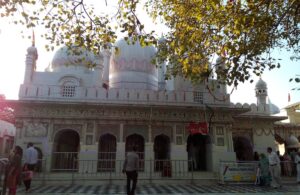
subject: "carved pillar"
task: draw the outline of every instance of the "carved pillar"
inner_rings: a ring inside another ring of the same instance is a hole
[[[50,120],[49,125],[47,138],[48,140],[48,147],[45,151],[46,156],[45,160],[46,166],[46,171],[49,172],[51,171],[52,161],[52,156],[53,156],[52,154],[54,150],[54,147],[53,149],[55,143],[54,142],[54,138],[55,138],[53,134],[53,120]],[[51,140],[51,137],[53,137],[53,140]]]
[[[119,127],[119,135],[120,133],[119,141],[117,141],[117,145],[116,158],[116,172],[119,173],[121,172],[123,167],[122,165],[125,158],[125,150],[124,133],[124,125],[122,122]]]
[[[124,142],[124,126],[122,122],[120,125],[120,135],[119,142],[122,142],[120,143]]]
[[[226,131],[227,129],[227,133],[228,147],[228,151],[230,152],[234,152],[233,145],[232,130],[227,128]]]
[[[146,143],[145,144],[145,172],[150,172],[151,170],[153,171],[154,166],[153,168],[154,153],[153,149],[152,134],[152,126],[150,125],[148,125],[148,139]]]
[[[152,126],[150,125],[148,125],[148,141],[149,143],[152,142]]]

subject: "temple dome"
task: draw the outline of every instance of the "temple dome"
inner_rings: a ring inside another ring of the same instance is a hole
[[[267,83],[260,78],[258,82],[256,83],[255,88],[256,89],[267,89]]]
[[[54,71],[59,69],[69,67],[67,66],[87,67],[93,64],[95,64],[95,57],[93,53],[88,51],[84,49],[79,49],[79,54],[75,54],[66,46],[64,46],[62,47],[56,51],[52,60],[52,68]]]
[[[128,44],[126,40],[122,39],[115,43],[115,47],[119,49],[113,51],[111,58],[109,78],[110,87],[115,88],[127,88],[144,89],[148,89],[157,90],[158,86],[158,72],[156,66],[152,63],[156,54],[156,49],[152,46],[148,46],[142,47],[138,40],[133,44]]]
[[[300,146],[298,139],[293,135],[290,135],[286,140],[286,147],[289,148],[299,148]]]

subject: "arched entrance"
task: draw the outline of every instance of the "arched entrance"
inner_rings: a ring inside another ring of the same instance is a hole
[[[104,134],[106,135],[102,135],[99,140],[98,157],[98,171],[113,171],[115,168],[116,150],[117,145],[116,144],[116,137],[110,134]]]
[[[189,162],[189,171],[203,171],[207,170],[206,161],[206,149],[207,137],[206,135],[198,134],[192,134],[194,135],[189,135],[187,139],[187,150]]]
[[[143,171],[144,169],[144,139],[141,135],[135,134],[131,134],[133,135],[129,135],[126,139],[125,151],[126,153],[132,150],[132,148],[134,145],[137,149],[137,153],[139,156],[139,161],[140,159],[139,166],[140,171]]]
[[[40,148],[38,147],[33,147],[37,150],[38,154],[38,161],[36,165],[35,170],[37,172],[42,172],[43,158],[43,154]]]
[[[236,154],[236,157],[238,161],[252,161],[253,159],[253,148],[251,142],[248,138],[241,136],[235,136],[237,137],[233,137],[233,140],[234,150]]]
[[[162,171],[163,165],[164,164],[169,163],[168,161],[170,158],[170,140],[168,136],[164,135],[159,135],[155,137],[154,142],[154,150],[155,166],[154,170],[157,171]]]
[[[54,171],[76,171],[78,168],[77,164],[79,148],[80,144],[80,139],[79,135],[76,131],[72,130],[62,130],[56,134],[54,140],[53,160],[52,169]]]

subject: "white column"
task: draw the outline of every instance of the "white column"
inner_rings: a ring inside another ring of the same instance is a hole
[[[154,166],[153,167],[154,155],[153,147],[152,136],[152,129],[151,125],[148,125],[148,139],[146,143],[145,144],[145,171],[146,173],[153,172]]]
[[[79,162],[79,173],[96,173],[97,171],[98,150],[98,145],[96,144],[92,144],[94,145],[82,145],[78,156]]]
[[[188,157],[186,149],[186,140],[183,140],[183,142],[181,145],[177,145],[176,142],[176,125],[174,125],[173,128],[173,142],[170,143],[170,151],[171,149],[170,155],[170,159],[172,162],[172,173],[175,174],[175,172],[182,171],[187,172],[188,170]],[[181,170],[175,170],[175,168],[179,169]]]
[[[122,124],[120,124],[119,134],[120,134],[119,142],[117,142],[116,161],[116,173],[118,173],[122,171],[123,166],[123,162],[125,159],[125,142],[123,141],[124,131],[124,125]]]
[[[233,142],[232,133],[231,129],[226,129],[227,136],[228,150],[230,152],[234,152],[233,146]]]

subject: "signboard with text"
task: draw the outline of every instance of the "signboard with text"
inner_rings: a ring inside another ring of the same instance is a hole
[[[198,134],[207,135],[208,133],[208,126],[207,122],[197,122],[199,123],[194,122],[190,122],[188,126],[186,127],[189,133],[193,135],[194,134]]]
[[[224,182],[255,182],[256,178],[256,173],[258,165],[257,163],[253,162],[221,162],[220,165],[220,172],[221,180]]]

